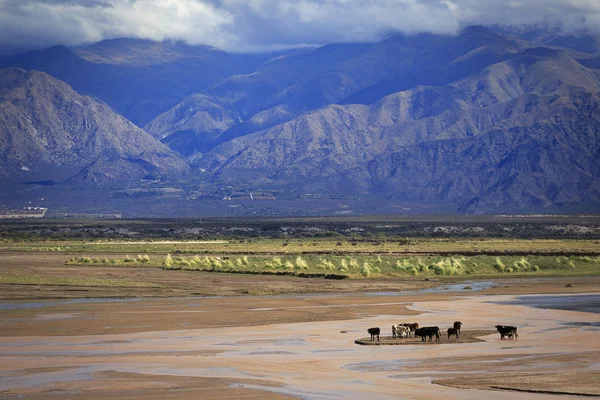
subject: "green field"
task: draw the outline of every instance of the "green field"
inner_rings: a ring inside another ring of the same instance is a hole
[[[66,260],[66,264],[74,265],[105,266],[119,266],[156,267],[171,270],[203,271],[223,273],[267,274],[318,277],[362,279],[387,278],[470,277],[543,276],[561,276],[594,275],[600,274],[600,257],[580,256],[550,256],[540,255],[518,256],[441,256],[437,255],[400,257],[385,255],[326,255],[264,256],[260,255],[246,256],[231,256],[171,255],[161,256],[144,254],[135,256],[94,258],[95,257],[73,257]]]
[[[332,239],[328,238],[307,240],[297,239],[288,240],[278,239],[250,239],[231,241],[174,241],[170,242],[152,241],[55,241],[25,242],[0,241],[0,251],[45,251],[91,254],[95,253],[194,254],[219,255],[301,255],[308,254],[338,255],[353,254],[381,255],[390,254],[396,255],[407,254],[462,254],[467,255],[490,254],[494,255],[511,254],[523,255],[532,254],[563,255],[600,255],[600,241],[591,239],[500,239],[478,238],[446,238],[442,239],[420,238],[402,238],[398,240],[362,240]]]

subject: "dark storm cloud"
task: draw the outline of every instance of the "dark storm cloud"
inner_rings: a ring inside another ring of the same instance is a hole
[[[0,0],[0,46],[17,48],[49,46],[55,44],[74,45],[118,37],[132,37],[159,40],[168,39],[183,40],[192,44],[208,44],[231,50],[250,50],[318,44],[342,41],[374,41],[390,31],[453,33],[465,24],[512,24],[517,25],[542,23],[560,26],[566,30],[585,28],[595,30],[600,26],[600,1],[596,0]]]

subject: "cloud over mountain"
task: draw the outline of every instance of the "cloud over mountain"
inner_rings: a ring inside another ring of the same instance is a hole
[[[597,30],[600,25],[600,3],[594,0],[336,0],[66,0],[0,0],[0,35],[3,39],[1,44],[4,49],[40,48],[57,44],[75,45],[119,37],[128,37],[158,40],[182,40],[192,44],[207,44],[230,50],[248,51],[307,45],[315,45],[343,41],[373,41],[392,31],[415,32],[454,33],[463,25],[476,24],[541,24],[557,25],[568,31],[583,28]]]

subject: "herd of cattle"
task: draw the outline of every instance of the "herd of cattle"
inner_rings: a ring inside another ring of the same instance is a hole
[[[399,323],[401,324],[392,325],[392,339],[401,338],[420,337],[424,343],[427,339],[431,342],[434,335],[437,343],[440,339],[440,330],[437,326],[429,327],[419,327],[419,323]],[[502,340],[506,337],[510,339],[514,339],[518,338],[517,327],[515,326],[496,325],[495,327],[500,334]],[[448,338],[454,335],[458,339],[460,335],[462,324],[460,321],[455,321],[452,327],[447,329]],[[372,327],[367,330],[370,336],[370,340],[374,341],[376,336],[378,342],[381,331],[379,327]]]

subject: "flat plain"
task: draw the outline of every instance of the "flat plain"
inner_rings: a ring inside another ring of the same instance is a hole
[[[600,395],[598,323],[600,280],[597,239],[568,237],[528,239],[461,237],[429,238],[380,237],[373,241],[344,236],[318,238],[252,238],[212,237],[199,240],[165,237],[160,244],[155,237],[128,238],[4,239],[0,244],[0,360],[0,396],[7,399],[108,398],[142,399],[309,398],[321,399],[366,398],[520,399],[567,398],[582,395]],[[391,324],[416,321],[422,326],[438,326],[443,330],[440,344],[401,339],[393,346],[360,346],[354,340],[365,340],[367,327],[381,326],[383,342],[391,335]],[[519,339],[503,340],[494,331],[496,323],[519,326]],[[448,338],[444,331],[457,319],[464,323],[461,339]],[[325,279],[326,275],[344,275],[344,279]],[[365,262],[371,270],[364,275]]]

